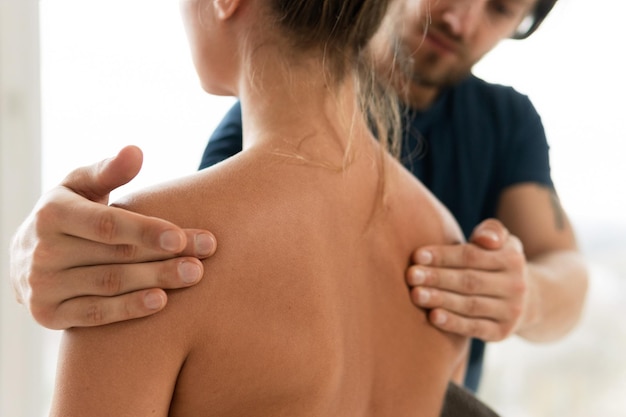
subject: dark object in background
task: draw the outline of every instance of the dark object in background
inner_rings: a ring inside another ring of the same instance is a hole
[[[447,390],[441,415],[441,417],[500,417],[495,412],[477,398],[469,391],[454,383],[450,383]]]

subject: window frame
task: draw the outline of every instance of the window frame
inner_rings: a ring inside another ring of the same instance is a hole
[[[23,306],[16,303],[9,279],[9,260],[8,249],[12,235],[34,205],[41,191],[41,125],[39,23],[39,0],[1,0],[0,5],[0,244],[2,249],[0,255],[0,289],[0,415],[18,417],[37,416],[46,413],[49,388],[41,377],[43,358],[41,348],[45,332],[30,317]]]

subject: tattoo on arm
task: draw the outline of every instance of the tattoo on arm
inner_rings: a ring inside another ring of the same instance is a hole
[[[565,215],[558,196],[554,189],[550,189],[550,199],[553,210],[554,215],[555,223],[557,230],[561,231],[565,229]]]

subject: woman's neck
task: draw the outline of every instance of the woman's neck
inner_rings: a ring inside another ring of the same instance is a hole
[[[308,159],[329,162],[345,161],[348,151],[354,151],[365,140],[372,138],[358,105],[355,82],[350,75],[337,85],[329,84],[322,67],[315,62],[299,63],[292,65],[283,58],[269,57],[258,54],[255,61],[250,63],[246,68],[257,68],[254,72],[241,76],[238,88],[238,93],[242,107],[244,150],[256,148],[269,148],[274,152],[295,153]]]

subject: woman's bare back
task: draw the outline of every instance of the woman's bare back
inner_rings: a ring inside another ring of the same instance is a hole
[[[375,144],[366,150],[370,157],[359,157],[342,172],[267,152],[248,152],[189,179],[130,200],[123,205],[129,208],[168,219],[182,226],[212,229],[221,243],[216,255],[205,263],[206,278],[194,289],[171,293],[169,306],[159,319],[163,326],[177,326],[183,316],[185,323],[179,330],[187,352],[177,381],[170,411],[171,415],[268,416],[437,416],[449,378],[464,346],[463,339],[440,332],[427,323],[425,313],[412,304],[403,278],[413,250],[423,244],[459,242],[463,236],[449,214],[410,174],[390,158],[385,162],[384,191],[380,187]]]

